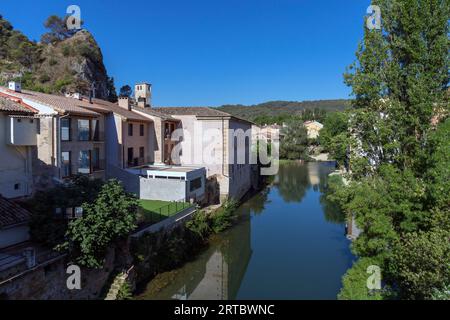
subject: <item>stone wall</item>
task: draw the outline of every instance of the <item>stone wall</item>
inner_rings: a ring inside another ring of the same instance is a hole
[[[66,272],[68,265],[67,258],[63,257],[43,263],[32,269],[26,271],[0,284],[0,299],[13,300],[75,300],[98,299],[103,293],[103,289],[115,267],[115,262],[116,258],[114,249],[110,249],[106,257],[103,269],[89,269],[81,268],[81,290],[69,290],[66,283],[69,276]]]

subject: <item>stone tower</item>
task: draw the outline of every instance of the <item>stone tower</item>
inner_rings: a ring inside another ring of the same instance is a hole
[[[151,84],[147,83],[139,83],[135,85],[135,91],[134,89],[135,95],[135,99],[138,106],[142,108],[147,107],[151,107]]]

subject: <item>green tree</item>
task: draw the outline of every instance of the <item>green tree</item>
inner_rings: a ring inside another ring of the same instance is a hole
[[[76,220],[70,223],[66,234],[67,240],[58,248],[61,250],[68,250],[74,258],[77,263],[83,266],[91,268],[101,268],[108,247],[116,241],[128,235],[136,226],[136,222],[138,203],[137,199],[133,196],[125,192],[121,184],[115,180],[111,180],[103,186],[97,198],[93,204],[85,203],[83,206],[83,217]]]
[[[347,157],[347,153],[350,146],[349,127],[349,117],[347,113],[339,112],[331,112],[326,115],[324,122],[324,127],[320,132],[319,141],[320,145],[324,148],[324,150],[330,153],[330,157],[338,162],[338,164],[342,166],[346,163]]]
[[[118,99],[113,77],[108,77],[107,82],[107,91],[108,93],[107,100],[114,103],[117,102]]]
[[[297,160],[304,160],[308,159],[307,151],[308,149],[308,144],[307,131],[303,124],[304,123],[300,121],[292,120],[288,122],[286,127],[282,129],[282,133],[284,136],[281,141],[280,146],[280,156],[282,159]]]
[[[120,88],[119,96],[122,97],[131,97],[132,91],[131,87],[129,85],[125,85]]]
[[[400,287],[401,298],[408,299],[432,299],[434,292],[445,289],[445,284],[450,283],[450,244],[449,246],[450,232],[437,229],[430,232],[407,233],[394,249],[392,257],[387,261],[388,269],[393,278],[393,282]]]
[[[69,16],[62,18],[55,15],[50,15],[44,23],[44,27],[49,30],[49,31],[41,36],[41,41],[47,44],[52,43],[56,43],[64,40],[73,36],[78,30],[73,29],[72,31],[67,28],[67,20]]]
[[[449,55],[448,20],[450,16],[449,0],[373,0],[372,4],[380,6],[382,15],[382,30],[365,30],[364,38],[357,52],[357,61],[349,69],[345,77],[346,83],[351,86],[355,99],[349,120],[350,136],[350,156],[351,182],[349,186],[335,192],[333,196],[338,199],[347,213],[355,216],[362,233],[353,245],[353,249],[361,258],[377,258],[383,271],[388,270],[387,282],[398,291],[398,297],[419,299],[430,298],[437,291],[442,293],[443,285],[448,284],[450,212],[449,207],[449,143],[448,111]],[[435,121],[441,123],[436,131]],[[344,282],[344,287],[352,285]]]

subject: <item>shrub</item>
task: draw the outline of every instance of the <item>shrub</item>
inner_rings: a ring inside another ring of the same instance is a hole
[[[76,262],[83,266],[91,268],[101,268],[108,248],[112,243],[126,236],[136,228],[136,219],[138,204],[137,199],[132,195],[125,192],[121,184],[115,180],[111,180],[103,186],[97,198],[93,204],[86,203],[82,206],[84,210],[83,217],[70,223],[66,234],[67,240],[57,249],[68,251]]]
[[[367,281],[370,275],[367,271],[367,268],[372,265],[376,265],[381,266],[380,261],[374,258],[360,258],[347,272],[343,277],[343,286],[338,296],[338,300],[381,300],[385,299],[386,294],[386,290],[370,291],[367,286]]]

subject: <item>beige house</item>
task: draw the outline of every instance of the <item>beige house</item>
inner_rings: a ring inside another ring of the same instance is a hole
[[[46,188],[75,174],[84,174],[98,178],[105,178],[105,156],[104,115],[84,107],[91,103],[82,99],[79,95],[65,96],[52,95],[24,90],[14,91],[0,87],[0,93],[11,99],[15,99],[23,104],[36,109],[37,127],[35,135],[36,141],[36,146],[32,151],[32,161],[33,183],[36,188]]]
[[[0,194],[7,198],[17,198],[31,195],[33,190],[32,177],[32,150],[36,147],[37,121],[34,115],[38,112],[31,107],[20,103],[18,99],[13,99],[0,95]]]
[[[304,125],[307,130],[307,134],[309,139],[314,139],[318,138],[320,134],[320,130],[323,128],[323,124],[320,123],[316,121],[308,121],[304,122]]]
[[[228,197],[239,199],[247,193],[251,186],[251,165],[250,161],[251,135],[251,123],[247,121],[234,117],[227,113],[207,107],[162,107],[155,110],[180,121],[178,136],[171,138],[180,143],[175,152],[177,159],[171,160],[182,165],[205,167],[208,178],[214,177],[218,181],[220,198],[224,199]]]

